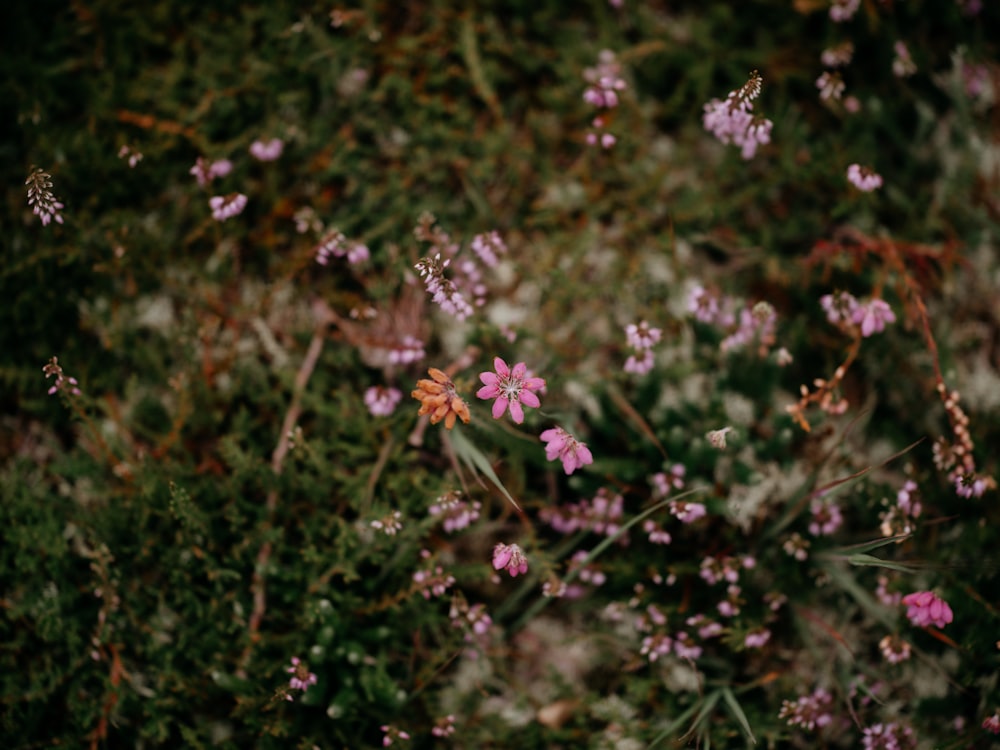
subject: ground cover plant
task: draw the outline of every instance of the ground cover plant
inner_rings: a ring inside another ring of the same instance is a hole
[[[789,0],[446,3],[154,2],[140,10],[109,0],[9,5],[2,29],[3,157],[0,484],[0,734],[4,747],[854,748],[989,748],[1000,734],[1000,569],[995,445],[1000,439],[1000,65],[1000,6],[977,0]]]

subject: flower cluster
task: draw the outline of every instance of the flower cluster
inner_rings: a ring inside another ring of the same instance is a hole
[[[383,518],[374,520],[370,523],[371,527],[381,531],[388,536],[395,536],[398,531],[402,529],[402,525],[401,521],[402,515],[400,511],[394,510],[384,516]]]
[[[461,491],[449,491],[439,497],[428,509],[429,513],[433,516],[443,516],[443,527],[446,532],[451,533],[468,527],[480,517],[481,504],[478,500],[470,503],[463,498]]]
[[[227,159],[216,160],[209,162],[202,157],[198,157],[195,164],[188,172],[195,177],[197,182],[200,187],[205,187],[217,178],[223,177],[227,175],[232,171],[233,167],[232,163]]]
[[[549,461],[561,460],[565,473],[569,475],[582,466],[592,464],[593,460],[592,454],[585,444],[578,441],[561,427],[557,427],[543,431],[540,435],[540,439],[546,443],[546,456]]]
[[[842,97],[845,87],[844,81],[839,73],[826,71],[816,80],[816,86],[820,92],[820,98],[824,100],[838,100]]]
[[[443,567],[439,565],[429,569],[416,571],[412,577],[423,597],[428,600],[433,596],[438,597],[443,596],[450,587],[455,584],[456,580],[452,575],[445,573]],[[426,558],[430,557],[430,552],[424,549],[421,553],[421,557]]]
[[[262,162],[273,161],[279,158],[283,152],[284,144],[282,140],[278,138],[273,138],[266,141],[258,139],[253,142],[249,148],[249,152],[253,157]]]
[[[881,652],[886,660],[893,665],[908,660],[911,655],[911,648],[910,644],[898,636],[892,635],[887,635],[880,640],[879,647]]]
[[[834,22],[842,23],[850,20],[855,14],[859,8],[860,4],[860,0],[833,0],[829,12],[829,16]]]
[[[862,745],[863,750],[913,750],[916,746],[916,741],[912,728],[892,722],[886,724],[878,723],[863,730]]]
[[[137,150],[131,147],[127,145],[122,145],[117,154],[120,159],[126,159],[130,168],[135,168],[139,162],[143,159],[143,154]]]
[[[830,711],[832,704],[832,696],[828,691],[822,688],[816,688],[811,694],[799,696],[795,701],[783,700],[779,714],[779,718],[786,719],[789,726],[797,726],[809,731],[826,726],[832,722],[833,717]]]
[[[29,175],[25,182],[28,187],[27,191],[28,203],[32,208],[32,212],[39,218],[43,226],[47,226],[53,220],[60,225],[64,222],[60,211],[65,205],[56,199],[50,189],[52,187],[51,176],[39,168],[35,168]]]
[[[920,591],[908,594],[902,598],[902,604],[907,606],[906,617],[915,625],[919,627],[926,627],[933,625],[939,628],[944,626],[953,621],[953,613],[949,605],[930,591]]]
[[[247,203],[247,196],[241,193],[236,192],[221,196],[214,196],[209,199],[209,203],[212,213],[213,218],[221,222],[238,215],[243,211]]]
[[[78,387],[78,382],[75,378],[65,375],[61,367],[58,363],[58,358],[54,357],[42,368],[46,378],[55,377],[55,380],[48,390],[48,395],[53,395],[60,391],[67,391],[74,395],[80,395],[81,391]]]
[[[308,666],[297,657],[291,657],[291,667],[286,668],[286,672],[292,675],[289,681],[289,687],[294,690],[300,690],[305,693],[309,686],[317,683],[317,675],[308,671]],[[293,700],[289,694],[286,699]]]
[[[349,240],[337,229],[331,229],[321,238],[315,249],[316,262],[324,266],[329,264],[331,256],[339,258],[346,257],[348,262],[353,265],[367,261],[370,256],[369,248],[361,242]]]
[[[388,416],[392,414],[396,408],[402,397],[402,393],[396,388],[379,386],[373,386],[366,390],[363,399],[370,413],[374,416]]]
[[[748,80],[740,89],[730,92],[724,102],[714,98],[704,106],[703,126],[723,143],[740,146],[743,159],[752,159],[759,146],[769,143],[773,124],[771,120],[753,115],[753,101],[760,93],[763,79],[757,71],[753,71]]]
[[[492,559],[492,564],[495,570],[506,569],[511,577],[515,577],[519,574],[523,574],[527,573],[528,567],[528,562],[526,557],[520,547],[516,544],[507,545],[503,543],[499,543],[494,547]]]
[[[847,180],[858,189],[864,192],[871,192],[882,187],[883,181],[881,176],[868,167],[860,165],[856,163],[852,163],[847,170]]]
[[[646,374],[653,368],[654,362],[652,347],[659,342],[662,336],[662,329],[650,327],[646,320],[636,324],[629,324],[625,329],[627,343],[633,348],[634,353],[629,356],[623,368],[625,372],[640,375]]]
[[[901,41],[897,41],[894,45],[895,56],[892,63],[893,74],[900,78],[908,77],[914,74],[918,70],[905,43]]]
[[[616,143],[616,137],[606,130],[609,120],[607,112],[616,108],[619,103],[619,93],[628,87],[621,75],[621,67],[614,53],[609,50],[603,50],[599,53],[598,64],[594,67],[584,69],[583,77],[589,84],[583,95],[584,101],[601,111],[591,122],[593,130],[586,135],[587,144],[592,146],[600,144],[602,148],[609,149]]]
[[[843,518],[839,507],[835,502],[816,499],[812,501],[810,508],[812,519],[808,526],[809,532],[815,537],[831,535],[839,529],[843,522]]]
[[[821,297],[820,302],[829,322],[843,329],[847,329],[855,325],[860,326],[861,335],[866,338],[883,331],[886,324],[895,322],[896,317],[888,303],[878,298],[871,299],[866,303],[861,303],[849,293],[841,291],[834,294],[828,294]]]
[[[751,306],[744,306],[737,315],[735,301],[727,297],[721,299],[699,284],[694,286],[688,294],[686,309],[700,322],[717,327],[729,333],[720,344],[720,351],[729,352],[741,349],[756,342],[758,356],[765,358],[776,342],[776,330],[777,315],[773,306],[765,301],[760,301]]]
[[[468,423],[470,419],[470,413],[467,405],[457,393],[456,387],[447,374],[437,368],[430,368],[428,372],[432,379],[422,379],[418,381],[416,389],[411,392],[411,396],[422,403],[417,415],[430,414],[430,423],[435,424],[443,419],[448,430],[453,428],[457,418],[461,419],[463,423]]]
[[[405,731],[389,725],[382,725],[380,728],[384,734],[382,742],[382,747],[389,747],[397,740],[410,740],[410,734]]]
[[[540,514],[541,519],[552,526],[557,531],[564,534],[570,534],[580,530],[586,530],[610,536],[618,532],[624,512],[624,497],[617,493],[613,495],[605,488],[600,488],[592,499],[583,499],[576,503],[558,507],[545,507]],[[627,542],[627,536],[623,534],[620,538],[623,543]]]

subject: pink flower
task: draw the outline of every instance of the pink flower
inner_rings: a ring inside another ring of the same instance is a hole
[[[870,192],[883,186],[883,180],[881,176],[869,168],[855,163],[850,165],[847,170],[847,178],[855,187],[864,192]]]
[[[867,338],[873,334],[883,331],[886,323],[894,323],[896,318],[890,306],[883,299],[874,299],[854,310],[852,317],[852,322],[860,324],[862,336]]]
[[[991,716],[985,719],[982,724],[982,728],[987,730],[995,734],[1000,734],[1000,711],[997,711]]]
[[[772,121],[752,114],[753,100],[759,95],[763,78],[754,70],[749,79],[740,89],[730,92],[724,102],[714,98],[704,106],[703,126],[724,144],[733,144],[741,147],[741,154],[744,159],[750,159],[755,155],[758,145],[769,143],[773,125]]]
[[[232,193],[224,196],[213,196],[209,201],[212,212],[213,218],[221,222],[238,215],[243,211],[247,203],[247,196],[240,193]]]
[[[509,409],[511,417],[516,424],[523,423],[524,416],[521,403],[537,409],[541,404],[534,392],[545,387],[545,379],[527,376],[527,368],[525,362],[519,362],[511,369],[501,357],[495,357],[494,362],[495,372],[482,372],[479,377],[484,386],[477,391],[477,397],[481,399],[496,399],[492,408],[492,416],[497,420]]]
[[[562,461],[565,472],[568,476],[582,466],[592,464],[593,460],[592,454],[585,444],[576,440],[560,426],[541,432],[540,439],[546,443],[546,455],[548,460],[552,461],[558,458]]]
[[[841,23],[850,20],[857,11],[860,5],[860,0],[833,0],[832,4],[829,10],[829,17],[835,22]]]
[[[307,665],[301,661],[298,657],[292,657],[290,667],[286,668],[286,672],[293,675],[290,679],[289,684],[290,688],[300,690],[305,692],[310,685],[316,684],[317,680],[317,676],[313,673],[309,672]]]
[[[843,522],[843,518],[839,506],[834,503],[827,503],[821,500],[814,500],[811,505],[812,521],[808,527],[810,533],[815,536],[831,535],[839,529]]]
[[[772,633],[767,628],[761,628],[747,634],[744,640],[744,644],[746,648],[761,648],[767,643]]]
[[[498,543],[493,550],[493,554],[492,563],[495,570],[500,570],[506,568],[511,577],[515,577],[519,574],[525,574],[528,569],[528,562],[522,550],[517,544],[507,545],[503,543]]]
[[[933,625],[940,628],[953,621],[953,614],[949,605],[930,591],[922,591],[909,594],[902,598],[902,603],[908,607],[906,615],[913,624],[919,627],[925,627]]]
[[[255,140],[248,149],[252,156],[262,162],[273,161],[280,157],[283,150],[283,141],[277,138],[273,138],[267,141]]]
[[[364,395],[364,402],[373,416],[390,416],[402,398],[402,393],[397,389],[390,387],[375,386],[367,389]]]
[[[216,178],[228,175],[232,170],[232,164],[229,160],[225,159],[209,162],[200,156],[196,161],[196,163],[188,172],[195,176],[199,186],[205,187]]]

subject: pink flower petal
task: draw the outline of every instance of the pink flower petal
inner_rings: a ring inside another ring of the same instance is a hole
[[[492,415],[495,420],[501,418],[508,407],[508,400],[502,396],[498,396],[492,407]],[[514,417],[514,405],[518,403],[516,401],[510,403],[511,413]]]

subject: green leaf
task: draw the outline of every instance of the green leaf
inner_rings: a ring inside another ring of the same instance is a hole
[[[851,565],[860,566],[869,566],[880,567],[905,573],[914,573],[914,569],[903,564],[885,560],[866,554],[856,554],[848,556],[847,560]]]
[[[489,460],[477,447],[466,438],[460,429],[452,430],[450,438],[455,454],[473,471],[477,470],[490,479],[494,484],[513,505],[520,512],[520,507],[495,473]]]
[[[756,744],[756,740],[751,729],[749,722],[738,701],[729,686],[722,689],[722,696],[730,712],[739,723],[745,734],[752,744]]]

